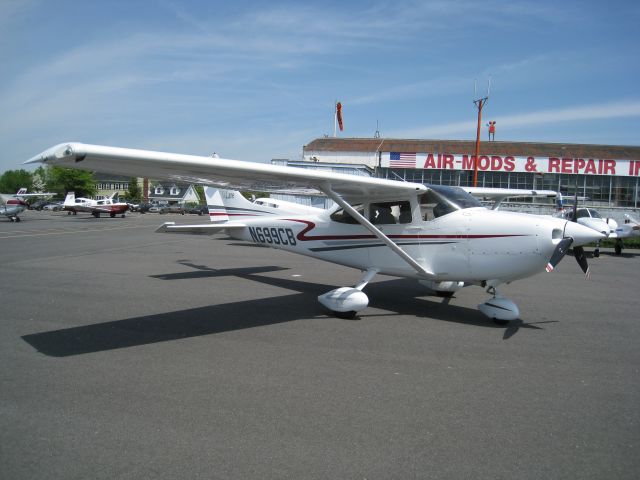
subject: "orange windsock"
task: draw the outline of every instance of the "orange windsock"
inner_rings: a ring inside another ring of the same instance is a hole
[[[344,131],[343,130],[342,107],[341,102],[337,102],[336,107],[336,113],[338,124],[340,131]]]

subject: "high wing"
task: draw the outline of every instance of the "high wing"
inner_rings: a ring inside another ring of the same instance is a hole
[[[476,197],[490,199],[494,201],[492,209],[496,210],[505,199],[510,198],[535,197],[555,198],[559,194],[555,191],[551,190],[537,190],[515,189],[497,188],[475,187],[460,187],[468,193]]]
[[[334,193],[353,203],[364,200],[382,200],[389,199],[411,192],[422,192],[428,189],[420,184],[330,172],[225,159],[76,143],[65,143],[52,147],[24,163],[43,163],[51,165],[70,166],[86,170],[132,176],[162,178],[176,181],[215,186],[220,188],[277,192],[281,191],[305,193]]]

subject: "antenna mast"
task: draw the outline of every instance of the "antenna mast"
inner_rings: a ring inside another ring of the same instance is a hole
[[[478,168],[480,149],[480,136],[481,132],[482,110],[489,98],[490,89],[491,85],[491,76],[489,76],[488,84],[487,89],[487,94],[485,97],[474,100],[474,104],[475,104],[478,110],[477,121],[477,132],[475,150],[474,167],[473,186],[476,187],[477,183]],[[474,81],[474,96],[478,97],[477,96],[477,80]]]

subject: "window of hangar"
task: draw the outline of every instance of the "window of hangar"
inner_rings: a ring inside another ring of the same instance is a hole
[[[578,195],[588,202],[613,206],[637,208],[640,204],[640,177],[607,176],[603,175],[577,175]],[[499,188],[552,190],[559,191],[565,196],[575,195],[576,175],[549,173],[544,174],[520,172],[480,172],[478,174],[478,186],[482,187]],[[385,178],[428,184],[458,186],[473,186],[473,171],[462,170],[414,169],[392,169],[382,167],[379,175]]]

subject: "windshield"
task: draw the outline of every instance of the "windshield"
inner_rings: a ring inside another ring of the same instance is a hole
[[[457,209],[462,209],[479,207],[483,207],[479,200],[459,187],[436,185],[429,185],[429,188],[433,190],[442,196]]]
[[[592,209],[588,209],[589,212],[591,217],[594,218],[602,218],[602,216],[597,211]]]
[[[469,208],[484,207],[477,199],[458,187],[454,187],[437,185],[428,185],[429,190],[420,197],[420,202],[422,218],[427,221],[445,215],[454,211]]]
[[[587,218],[591,215],[589,215],[589,211],[586,209],[578,209],[577,212],[577,218]]]

